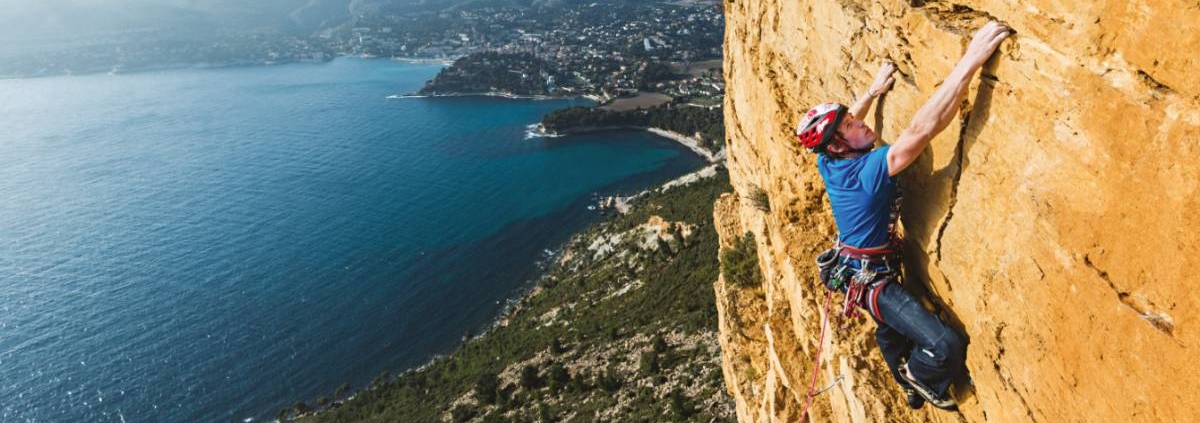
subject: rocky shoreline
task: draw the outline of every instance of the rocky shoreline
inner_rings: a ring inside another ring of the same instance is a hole
[[[459,93],[433,93],[429,94],[413,93],[403,95],[403,97],[418,98],[422,98],[427,97],[431,98],[448,97],[497,97],[511,99],[540,100],[554,100],[580,98],[577,96],[563,96],[541,95],[528,95],[516,94],[505,92],[488,92],[466,93]]]
[[[559,131],[548,131],[539,123],[534,131],[540,136],[549,137],[559,137],[569,135],[603,131],[620,130],[638,130],[647,131],[659,136],[670,139],[679,143],[704,158],[710,163],[715,163],[723,160],[725,156],[724,150],[713,152],[699,145],[701,140],[680,133],[660,128],[628,125],[594,126],[577,127]]]
[[[527,304],[531,298],[541,293],[544,288],[543,281],[553,276],[553,272],[548,268],[518,295],[507,300],[500,314],[479,333],[464,337],[461,344],[466,344],[480,340],[499,328],[507,327],[516,314],[523,311],[523,304]],[[307,412],[294,415],[289,421],[306,421],[337,409],[354,400],[362,394],[378,389],[384,384],[415,372],[420,372],[436,364],[440,361],[453,357],[453,353],[435,355],[421,365],[408,369],[387,378],[349,393],[345,397],[333,399],[326,406],[314,407]],[[719,171],[720,164],[712,164],[658,185],[650,187],[629,197],[614,197],[613,200],[618,201],[624,210],[619,210],[623,215],[636,206],[633,202],[655,192],[661,192],[716,176]],[[562,247],[556,248],[546,261],[556,263],[571,259],[572,254],[566,253],[566,247],[589,235],[589,230],[585,229],[573,235]],[[271,423],[280,423],[279,419],[273,419]]]

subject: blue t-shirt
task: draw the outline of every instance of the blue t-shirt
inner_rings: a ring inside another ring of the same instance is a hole
[[[886,244],[889,240],[888,227],[892,203],[897,191],[896,185],[888,173],[887,153],[891,146],[884,146],[857,158],[845,159],[829,159],[823,154],[819,156],[817,161],[819,172],[824,180],[842,243],[857,248],[868,248]]]

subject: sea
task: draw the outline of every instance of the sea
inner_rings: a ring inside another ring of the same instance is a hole
[[[280,408],[331,396],[344,383],[357,390],[385,371],[394,375],[452,351],[463,339],[484,332],[512,299],[528,289],[571,235],[603,217],[593,206],[600,196],[634,193],[700,168],[704,160],[672,141],[639,131],[612,131],[556,138],[538,138],[528,130],[546,113],[565,106],[591,104],[585,100],[521,100],[484,97],[406,98],[441,69],[441,64],[404,63],[385,59],[341,58],[328,62],[0,80],[0,365],[0,422],[271,422]]]

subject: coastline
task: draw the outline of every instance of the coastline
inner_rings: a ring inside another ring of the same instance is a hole
[[[504,92],[493,91],[489,92],[467,93],[443,93],[425,94],[413,93],[391,96],[397,98],[432,98],[455,97],[497,97],[511,99],[534,100],[553,100],[574,99],[587,96],[578,96],[574,95],[570,96],[534,95],[525,95],[515,94]]]
[[[355,400],[360,394],[378,389],[382,385],[414,372],[420,372],[439,362],[454,356],[454,352],[466,345],[483,338],[499,328],[506,327],[515,313],[522,311],[522,306],[528,298],[538,294],[543,289],[543,282],[552,275],[550,263],[555,263],[564,260],[564,254],[569,246],[587,233],[589,229],[604,221],[600,220],[571,234],[567,241],[549,250],[544,258],[533,264],[539,268],[537,277],[531,279],[513,296],[506,299],[500,313],[479,332],[464,337],[451,352],[435,354],[421,364],[390,375],[381,383],[373,383],[362,388],[348,391],[344,398],[331,398],[327,406],[294,416],[292,420],[319,416],[324,413],[341,407],[347,402]],[[694,183],[715,176],[721,164],[712,162],[702,167],[670,180],[651,186],[632,195],[620,198],[626,208],[638,207],[633,202],[654,192],[663,192],[677,187]],[[270,423],[283,423],[278,419],[271,419]]]
[[[389,58],[394,61],[405,63],[424,64],[441,64],[445,66],[450,66],[460,57],[446,58],[420,58],[398,57],[393,56]]]
[[[699,145],[701,140],[679,133],[661,128],[630,125],[619,125],[578,127],[560,131],[546,131],[543,125],[537,124],[535,131],[538,135],[546,137],[556,137],[593,132],[616,130],[638,130],[647,131],[659,136],[673,140],[706,159],[710,163],[716,163],[724,159],[724,150],[713,152]]]
[[[0,80],[17,79],[30,79],[63,76],[82,76],[102,74],[121,75],[187,69],[217,69],[239,67],[272,66],[307,63],[312,64],[328,63],[341,58],[376,59],[390,59],[385,57],[366,57],[359,55],[340,54],[321,59],[290,59],[268,60],[236,60],[212,63],[208,62],[190,62],[155,64],[151,65],[128,67],[101,67],[87,68],[76,71],[69,70],[57,72],[37,74],[28,74],[20,73],[16,74],[0,75]],[[391,61],[416,64],[439,64],[450,67],[452,59],[441,59],[407,58],[391,57]]]

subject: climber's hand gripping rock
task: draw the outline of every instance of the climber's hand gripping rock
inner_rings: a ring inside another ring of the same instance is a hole
[[[977,67],[981,67],[997,48],[1000,44],[1010,33],[1008,27],[992,20],[976,32],[968,46],[964,58],[972,63]]]
[[[874,81],[871,85],[869,89],[868,95],[875,97],[879,96],[891,89],[894,83],[894,79],[892,75],[897,69],[896,65],[889,61],[885,61],[877,73]]]

